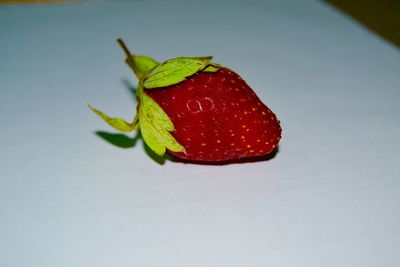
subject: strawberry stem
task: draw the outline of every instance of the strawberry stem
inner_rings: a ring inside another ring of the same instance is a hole
[[[117,41],[123,50],[126,55],[126,62],[132,69],[137,77],[140,77],[140,71],[136,65],[134,58],[134,56],[127,47],[123,40],[120,38],[118,38]]]
[[[127,57],[132,56],[131,52],[129,50],[124,42],[121,38],[118,38],[117,41],[121,47],[124,51]]]

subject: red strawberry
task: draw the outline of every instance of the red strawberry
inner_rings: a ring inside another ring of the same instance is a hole
[[[276,147],[281,137],[281,128],[275,114],[263,104],[253,91],[239,75],[226,68],[221,68],[216,72],[198,72],[183,82],[154,90],[145,90],[145,92],[161,106],[171,119],[175,127],[173,134],[177,141],[185,147],[187,153],[179,152],[169,152],[177,157],[188,160],[214,162],[235,160],[243,158],[258,157],[271,153]]]
[[[275,114],[263,104],[250,87],[237,74],[226,68],[212,62],[210,57],[183,57],[171,59],[161,63],[145,56],[132,55],[126,47],[122,40],[118,40],[127,55],[126,63],[132,68],[139,80],[137,95],[139,101],[136,116],[132,123],[128,123],[122,119],[109,117],[100,111],[90,106],[89,107],[115,129],[127,132],[139,127],[146,143],[154,152],[161,156],[167,151],[175,157],[189,161],[213,163],[229,162],[246,159],[261,157],[274,151],[281,137],[281,128]]]

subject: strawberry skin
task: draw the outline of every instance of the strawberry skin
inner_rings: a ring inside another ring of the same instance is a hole
[[[174,156],[188,161],[205,162],[224,162],[265,156],[275,150],[281,137],[281,128],[278,120],[274,113],[260,101],[254,92],[239,75],[226,68],[222,67],[217,72],[198,72],[180,83],[152,90],[145,89],[146,94],[156,101],[169,116],[175,127],[175,131],[172,133],[176,140],[185,147],[187,153],[179,152],[168,152]]]

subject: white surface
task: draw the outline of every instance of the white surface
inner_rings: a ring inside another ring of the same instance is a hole
[[[322,3],[310,1],[252,1],[245,3],[227,1],[158,3],[154,1],[126,2],[97,2],[31,7],[0,7],[0,266],[82,267],[87,266],[169,266],[173,267],[212,266],[399,266],[400,220],[400,169],[399,165],[400,135],[400,51]],[[123,149],[110,144],[96,135],[95,131],[113,132],[84,105],[89,102],[110,114],[131,119],[135,104],[123,81],[137,82],[123,62],[123,54],[114,39],[122,36],[133,51],[153,56],[161,60],[182,55],[215,55],[215,61],[230,67],[242,75],[261,98],[280,118],[284,131],[279,154],[270,161],[222,166],[203,166],[166,161],[162,166],[151,159],[144,151],[141,140],[132,148]]]

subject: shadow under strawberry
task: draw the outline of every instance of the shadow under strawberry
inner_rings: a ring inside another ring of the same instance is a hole
[[[139,134],[133,137],[130,137],[124,134],[117,133],[113,133],[102,131],[96,131],[95,134],[104,140],[113,145],[117,147],[127,149],[127,148],[131,148],[135,146],[139,138]]]
[[[272,152],[266,155],[260,157],[246,158],[217,162],[190,161],[190,160],[177,159],[166,153],[164,156],[160,156],[155,153],[143,142],[143,148],[146,153],[152,160],[161,165],[164,165],[167,160],[173,162],[177,163],[192,164],[209,165],[218,166],[239,163],[248,163],[253,162],[268,161],[274,158],[279,152],[279,146]],[[124,134],[114,133],[102,131],[96,131],[95,134],[102,139],[110,144],[123,149],[133,148],[137,144],[138,140],[143,138],[142,137],[139,130],[133,138]]]
[[[131,137],[125,134],[114,133],[102,131],[96,131],[95,134],[102,139],[108,143],[119,148],[125,149],[132,148],[136,145],[139,139],[143,140],[139,130],[134,137]],[[166,160],[174,161],[172,156],[168,155],[170,154],[165,154],[164,156],[160,156],[155,153],[143,142],[143,148],[146,153],[152,160],[161,165],[165,164]]]
[[[190,164],[203,165],[220,166],[232,164],[250,163],[255,162],[259,162],[268,161],[274,159],[279,152],[279,144],[272,152],[266,155],[260,156],[250,157],[246,157],[238,159],[234,159],[222,161],[215,162],[213,161],[202,161],[188,160],[175,158],[171,156],[169,156],[168,160],[174,162],[179,163]]]

